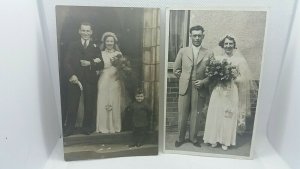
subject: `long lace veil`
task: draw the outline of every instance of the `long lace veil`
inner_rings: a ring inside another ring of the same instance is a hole
[[[251,111],[256,109],[252,109],[252,105],[255,105],[254,101],[258,98],[257,97],[258,86],[255,80],[247,62],[244,56],[237,50],[235,50],[232,59],[233,64],[234,64],[238,65],[240,76],[237,77],[236,82],[238,89],[239,103],[238,108],[239,112],[238,123],[244,123],[246,126],[246,119],[247,117],[251,117],[255,112]]]

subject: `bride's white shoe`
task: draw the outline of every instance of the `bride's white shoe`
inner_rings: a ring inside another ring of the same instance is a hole
[[[228,146],[224,145],[222,145],[222,149],[225,151],[228,150]]]
[[[213,148],[217,147],[217,143],[213,144],[211,144],[212,149]]]

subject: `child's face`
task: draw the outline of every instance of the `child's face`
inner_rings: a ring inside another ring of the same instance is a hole
[[[144,94],[137,94],[136,93],[135,98],[137,102],[142,102],[144,99]]]

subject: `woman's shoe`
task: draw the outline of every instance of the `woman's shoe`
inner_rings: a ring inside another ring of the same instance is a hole
[[[217,143],[213,144],[211,144],[212,149],[213,148],[217,147]]]
[[[228,150],[228,146],[224,145],[222,145],[222,149],[225,151]]]

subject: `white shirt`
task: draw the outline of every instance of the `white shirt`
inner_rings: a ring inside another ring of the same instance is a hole
[[[196,60],[198,56],[201,46],[201,45],[197,47],[193,45],[192,46],[194,58],[194,60]]]
[[[81,42],[84,47],[84,44],[85,40],[81,38]],[[91,41],[89,39],[85,41],[87,41],[87,47],[89,45],[89,41]]]

